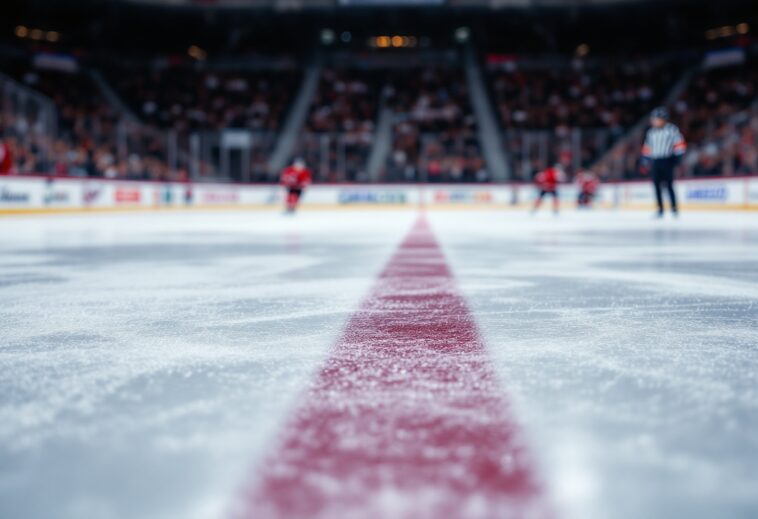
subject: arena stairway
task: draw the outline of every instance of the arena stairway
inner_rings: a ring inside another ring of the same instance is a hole
[[[268,163],[269,171],[279,171],[284,167],[291,156],[297,143],[298,137],[306,121],[312,101],[317,91],[322,69],[321,59],[316,55],[306,69],[302,83],[279,135],[273,152]]]
[[[464,64],[468,89],[472,106],[477,123],[479,141],[491,178],[495,181],[505,181],[511,179],[511,173],[500,138],[499,128],[496,118],[497,111],[493,106],[484,83],[481,69],[473,49],[469,47],[466,51]]]

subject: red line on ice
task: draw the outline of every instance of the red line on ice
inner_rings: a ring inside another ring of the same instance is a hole
[[[345,330],[296,415],[285,430],[281,446],[264,463],[257,481],[246,497],[242,517],[261,519],[498,519],[549,516],[504,397],[475,324],[429,225],[422,218],[412,229]]]

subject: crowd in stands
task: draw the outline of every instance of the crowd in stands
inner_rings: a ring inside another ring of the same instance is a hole
[[[680,68],[667,63],[638,59],[615,63],[589,63],[579,60],[568,63],[535,64],[520,66],[513,61],[497,64],[490,72],[492,88],[504,131],[506,147],[516,176],[526,180],[549,165],[559,162],[570,172],[588,166],[617,139],[662,101],[680,74]]]
[[[16,172],[126,179],[182,180],[188,178],[187,136],[190,132],[240,127],[269,136],[256,141],[251,152],[251,181],[274,179],[267,162],[301,77],[295,72],[218,72],[178,66],[127,74],[106,73],[115,90],[141,121],[130,121],[106,100],[88,72],[39,69],[21,61],[1,64],[2,70],[21,84],[48,97],[57,109],[57,132],[41,132],[33,109],[0,112],[0,139],[13,158],[13,168]],[[490,180],[478,142],[477,128],[462,67],[434,65],[392,71],[337,68],[325,68],[294,154],[305,158],[317,181],[366,181],[369,154],[375,141],[380,106],[392,112],[392,144],[380,179],[386,181],[476,182]],[[547,69],[498,64],[490,77],[515,178],[525,180],[551,164],[562,163],[569,174],[596,163],[596,172],[605,178],[637,178],[642,131],[618,140],[664,98],[682,72],[676,67],[638,60],[607,67],[585,65]],[[758,172],[758,67],[753,60],[745,64],[699,71],[669,108],[690,146],[680,167],[684,176],[752,175]],[[211,158],[194,166],[199,174],[213,177],[217,172]],[[174,159],[170,168],[168,134],[180,135],[173,143]]]
[[[672,122],[679,127],[688,143],[688,149],[680,166],[680,174],[689,177],[726,176],[758,173],[758,97],[758,70],[754,61],[742,65],[706,70],[695,75],[683,93],[676,99],[671,108]],[[599,169],[603,174],[629,178],[640,178],[639,164],[642,135],[640,131],[619,144],[600,162]]]
[[[0,131],[11,145],[15,171],[19,173],[47,173],[59,176],[80,176],[135,179],[166,179],[175,177],[178,172],[169,172],[164,160],[165,145],[159,135],[138,131],[130,131],[124,136],[125,124],[114,109],[102,96],[90,77],[84,72],[75,70],[64,71],[35,68],[25,63],[16,62],[3,67],[18,83],[47,97],[55,106],[57,127],[55,132],[45,134],[39,126],[37,110],[32,106],[13,111],[4,111],[0,124]],[[124,149],[127,143],[131,152]]]
[[[547,167],[560,163],[567,172],[572,175],[581,170],[590,166],[599,157],[603,150],[608,149],[616,139],[623,135],[622,131],[615,132],[604,129],[584,128],[560,126],[551,130],[519,130],[505,133],[506,149],[515,178],[526,181]]]
[[[552,129],[560,126],[577,127],[629,127],[655,106],[656,102],[678,77],[677,68],[662,64],[657,64],[644,60],[632,60],[617,64],[586,64],[581,61],[573,61],[570,66],[562,65],[519,68],[513,61],[493,73],[493,87],[503,123],[507,128],[531,128]]]
[[[394,112],[393,140],[392,149],[385,170],[384,179],[390,181],[423,181],[438,182],[485,181],[489,179],[479,146],[476,121],[472,109],[465,79],[460,68],[449,66],[431,66],[426,68],[409,70],[395,73],[385,90],[386,101]]]
[[[232,71],[203,68],[187,64],[168,64],[160,67],[124,68],[108,68],[106,73],[110,83],[130,108],[145,124],[175,133],[185,149],[189,147],[188,138],[191,133],[229,129],[253,130],[257,137],[251,141],[250,156],[251,180],[268,181],[274,176],[268,170],[268,158],[273,150],[275,141],[274,134],[280,131],[283,121],[301,80],[301,74],[292,70],[238,70]],[[205,164],[204,170],[210,168],[210,164]]]
[[[347,181],[366,180],[366,168],[374,136],[379,104],[379,94],[383,80],[381,72],[355,69],[327,68],[323,71],[306,123],[295,150],[295,155],[303,157],[314,171],[316,181]]]
[[[673,107],[674,119],[691,145],[683,165],[686,173],[693,176],[707,176],[743,174],[758,172],[758,112],[753,109],[758,100],[758,63],[752,62],[742,65],[706,71],[695,78]]]
[[[26,63],[4,64],[3,69],[21,84],[49,97],[57,107],[58,125],[56,140],[32,140],[26,127],[31,114],[7,114],[2,126],[8,139],[14,142],[15,169],[19,172],[43,172],[59,175],[138,179],[185,179],[188,167],[189,135],[193,131],[241,128],[262,132],[260,138],[254,138],[250,156],[251,179],[270,180],[267,163],[275,141],[273,133],[277,132],[299,81],[295,72],[250,73],[201,72],[189,67],[170,67],[163,69],[130,71],[109,69],[113,87],[140,121],[134,121],[120,113],[105,99],[89,74],[79,70],[61,71],[36,68]],[[216,169],[209,159],[197,165],[200,174],[216,175]],[[169,169],[168,160],[170,139],[174,139],[174,161]]]
[[[175,130],[183,134],[199,130],[218,130],[228,128],[243,128],[255,131],[275,132],[279,130],[284,114],[299,83],[299,74],[292,72],[273,72],[200,70],[188,64],[155,68],[113,68],[107,70],[107,77],[121,98],[125,100],[133,111],[144,122],[157,127]]]
[[[187,179],[186,170],[170,170],[159,153],[131,153],[121,157],[115,149],[108,145],[96,145],[90,140],[71,142],[65,139],[31,138],[22,131],[18,131],[18,125],[2,123],[0,127],[0,141],[7,145],[12,164],[7,173],[12,172],[18,174],[45,174],[62,177],[85,177],[132,180],[183,180]]]

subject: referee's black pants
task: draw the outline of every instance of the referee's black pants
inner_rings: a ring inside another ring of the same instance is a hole
[[[671,210],[676,213],[677,211],[677,204],[675,192],[673,187],[674,171],[676,164],[676,157],[654,159],[652,162],[651,174],[654,185],[657,204],[659,213],[663,214],[664,210],[662,192],[664,188],[667,190],[671,206]]]

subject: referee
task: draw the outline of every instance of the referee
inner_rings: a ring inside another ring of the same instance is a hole
[[[674,171],[686,150],[686,144],[680,131],[675,125],[669,122],[669,114],[665,108],[660,107],[653,110],[651,114],[651,127],[647,132],[642,150],[641,172],[645,174],[650,172],[654,185],[658,209],[657,218],[663,217],[664,211],[662,192],[663,188],[667,190],[671,205],[672,214],[677,215],[677,202],[673,186],[674,176]]]

